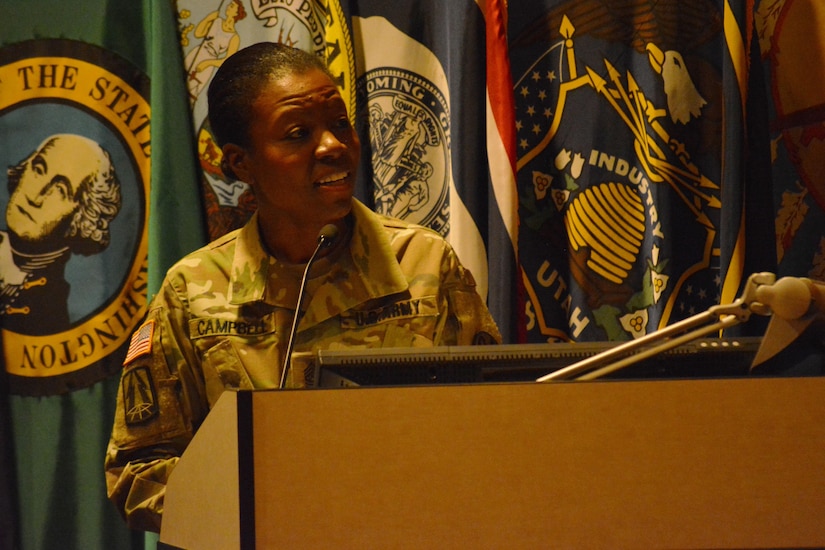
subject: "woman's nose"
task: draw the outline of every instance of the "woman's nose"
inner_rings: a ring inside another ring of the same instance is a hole
[[[333,130],[324,130],[321,135],[316,149],[317,157],[322,158],[331,156],[336,157],[345,151],[347,146],[344,140],[342,140]]]

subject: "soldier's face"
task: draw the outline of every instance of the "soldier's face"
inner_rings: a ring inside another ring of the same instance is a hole
[[[79,206],[76,198],[78,188],[83,180],[96,170],[100,170],[102,161],[100,150],[94,143],[84,138],[66,135],[58,137],[48,145],[44,145],[27,160],[18,184],[10,196],[6,211],[6,220],[9,229],[22,239],[30,241],[41,241],[53,236],[54,231],[74,213]]]
[[[313,69],[306,73],[290,75],[271,81],[253,104],[250,137],[251,146],[228,157],[236,174],[254,188],[261,220],[277,220],[278,225],[316,231],[322,226],[341,219],[349,213],[355,182],[355,175],[360,153],[360,143],[347,115],[346,106],[335,85],[322,71]]]

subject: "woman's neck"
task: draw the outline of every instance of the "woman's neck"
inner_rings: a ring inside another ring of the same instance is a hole
[[[292,231],[267,229],[259,218],[259,228],[264,246],[268,253],[279,261],[287,264],[302,265],[308,262],[320,243],[320,230],[314,233],[303,230]],[[334,250],[348,243],[351,236],[353,221],[351,215],[335,223],[339,233],[334,237],[333,246],[326,247],[318,253],[319,257],[327,256]]]

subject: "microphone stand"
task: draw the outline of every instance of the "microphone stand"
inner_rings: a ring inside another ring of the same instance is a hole
[[[703,336],[747,321],[752,313],[769,316],[772,312],[771,308],[760,300],[757,294],[760,286],[773,285],[776,280],[774,273],[763,272],[752,274],[749,278],[741,297],[729,304],[713,306],[704,312],[688,318],[640,338],[617,346],[608,350],[538,378],[536,382],[545,382],[568,379],[591,380],[605,375]],[[593,369],[597,369],[585,374],[580,374]]]
[[[286,380],[291,364],[291,358],[297,327],[301,317],[301,307],[303,300],[303,296],[307,285],[309,272],[319,252],[333,243],[338,233],[338,228],[332,224],[328,224],[323,227],[319,233],[318,238],[318,243],[307,263],[302,277],[294,316],[290,332],[280,379],[279,390],[285,387]]]

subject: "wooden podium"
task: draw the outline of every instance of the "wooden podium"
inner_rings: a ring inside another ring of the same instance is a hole
[[[241,392],[223,394],[169,479],[160,544],[187,549],[359,548],[692,548],[825,547],[825,378],[748,378],[740,379],[484,384],[479,385]]]

